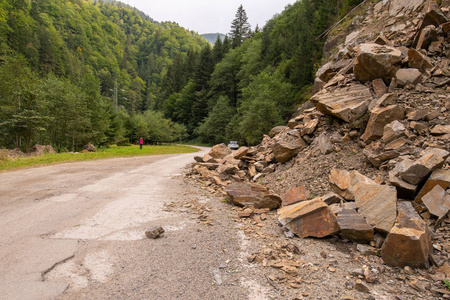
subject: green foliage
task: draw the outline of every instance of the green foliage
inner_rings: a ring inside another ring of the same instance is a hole
[[[0,0],[0,147],[20,147],[27,151],[33,143],[51,143],[57,149],[76,149],[88,142],[104,145],[111,143],[125,142],[140,133],[156,142],[182,138],[185,134],[186,128],[163,118],[161,114],[144,113],[145,109],[152,108],[158,103],[158,95],[163,91],[168,96],[175,92],[180,92],[189,80],[183,73],[193,71],[196,65],[197,54],[207,43],[203,38],[172,23],[157,23],[138,11],[118,2],[45,0]],[[165,132],[159,132],[156,137],[149,128],[149,119],[163,122]],[[163,78],[170,72],[174,80],[163,85]],[[112,112],[114,95],[117,94],[118,112]]]
[[[450,280],[444,280],[443,283],[444,283],[444,287],[448,289],[446,290],[449,290],[450,292]]]
[[[235,18],[231,24],[231,29],[229,35],[231,40],[231,44],[233,48],[240,46],[244,41],[246,39],[251,36],[251,29],[246,12],[241,4],[235,14]]]
[[[266,134],[274,127],[284,123],[284,119],[291,111],[293,100],[292,85],[284,81],[282,75],[278,72],[271,73],[268,69],[258,75],[253,82],[250,83],[248,87],[243,89],[242,102],[239,108],[239,114],[241,115],[240,124],[240,135],[248,144],[253,145],[260,142],[264,134]]]
[[[224,96],[220,96],[216,103],[211,112],[202,124],[197,128],[196,132],[202,140],[201,141],[215,143],[213,144],[223,143],[227,141],[226,136],[226,129],[232,118],[235,113],[236,113],[235,108],[230,105],[228,98]]]

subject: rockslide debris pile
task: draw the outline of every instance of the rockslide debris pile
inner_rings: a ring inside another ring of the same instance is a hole
[[[443,0],[440,6],[434,1],[414,0],[368,1],[363,19],[356,17],[350,27],[358,27],[357,31],[341,33],[329,38],[325,48],[328,52],[328,62],[319,69],[310,101],[299,108],[287,125],[273,128],[260,145],[253,147],[242,147],[233,152],[223,144],[214,146],[209,154],[197,158],[190,174],[209,184],[212,192],[222,192],[235,205],[257,209],[265,208],[278,209],[278,221],[298,237],[322,237],[339,234],[342,238],[361,243],[370,243],[374,251],[380,254],[387,265],[403,267],[428,268],[431,264],[442,266],[450,257],[450,95],[450,12],[450,0]],[[316,177],[309,180],[309,189],[321,194],[317,196],[307,190],[301,176],[285,183],[283,175],[306,174],[308,167]],[[317,175],[326,173],[313,173],[318,168],[313,164],[320,164],[326,172],[328,179]],[[339,44],[344,35],[346,41]],[[365,160],[357,164],[359,157]],[[349,163],[343,165],[344,157]]]

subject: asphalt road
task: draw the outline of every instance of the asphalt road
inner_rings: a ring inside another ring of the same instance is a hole
[[[264,299],[263,290],[253,279],[255,270],[248,266],[245,258],[248,243],[241,230],[233,230],[230,213],[223,210],[224,203],[218,201],[213,203],[203,190],[184,180],[181,175],[183,168],[192,161],[195,155],[203,155],[208,149],[202,147],[201,152],[190,154],[125,158],[73,163],[0,173],[0,299],[227,299]],[[199,201],[212,207],[211,214],[216,226],[203,225],[195,216],[183,211],[167,211],[165,203],[180,203],[184,201]],[[166,230],[163,238],[152,240],[145,237],[145,230],[160,225]]]

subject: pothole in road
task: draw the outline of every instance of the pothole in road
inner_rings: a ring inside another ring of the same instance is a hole
[[[88,287],[89,282],[105,282],[113,272],[113,258],[109,255],[107,251],[101,251],[99,252],[87,254],[83,261],[78,264],[76,259],[69,260],[56,266],[44,276],[46,281],[57,282],[62,282],[69,283],[69,289],[76,290]]]

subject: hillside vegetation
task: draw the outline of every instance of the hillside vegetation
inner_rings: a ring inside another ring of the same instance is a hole
[[[261,32],[257,30],[238,43],[229,39],[217,42],[212,49],[204,38],[171,22],[157,23],[141,12],[115,1],[13,0],[0,0],[0,147],[29,149],[34,143],[51,144],[59,151],[74,150],[89,142],[99,145],[134,142],[142,136],[148,142],[168,142],[182,138],[200,138],[203,142],[214,143],[234,139],[243,143],[256,144],[273,125],[284,122],[313,80],[314,69],[321,58],[322,40],[316,38],[337,19],[339,10],[350,8],[354,1],[319,1],[305,0],[288,6],[284,12],[268,22]]]

